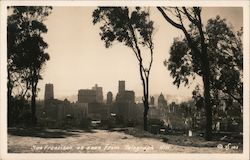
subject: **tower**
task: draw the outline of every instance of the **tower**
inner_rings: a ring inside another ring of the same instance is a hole
[[[124,93],[125,91],[125,81],[119,81],[118,92],[119,93]]]
[[[91,89],[96,91],[96,101],[100,103],[104,102],[103,101],[103,94],[102,87],[99,87],[96,83],[94,87],[91,87],[93,88]]]
[[[112,104],[113,99],[113,95],[112,92],[108,92],[107,95],[107,104]]]
[[[54,93],[53,88],[53,84],[46,84],[45,87],[45,95],[44,99],[45,101],[50,99],[54,99]]]
[[[154,105],[154,97],[152,95],[150,98],[150,105]]]
[[[158,98],[158,106],[159,108],[163,107],[163,108],[167,106],[167,102],[164,97],[162,93],[161,93],[159,97]]]

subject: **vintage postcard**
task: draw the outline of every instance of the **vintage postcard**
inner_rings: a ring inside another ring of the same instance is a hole
[[[1,1],[1,32],[0,71],[1,75],[0,118],[1,130],[0,134],[1,150],[0,159],[13,159],[159,159],[192,159],[245,160],[249,159],[249,15],[250,1],[108,1],[21,1]]]

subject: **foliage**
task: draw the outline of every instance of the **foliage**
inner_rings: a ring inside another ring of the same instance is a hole
[[[17,86],[26,89],[30,89],[30,82],[32,78],[36,82],[41,78],[40,71],[45,61],[49,60],[49,55],[44,51],[48,46],[46,42],[45,43],[41,34],[47,33],[47,29],[43,22],[50,12],[52,8],[50,7],[13,7],[8,9],[12,10],[12,14],[8,18],[8,26],[7,30],[8,38],[8,70],[10,74],[9,81],[12,81],[13,87]],[[36,72],[36,74],[33,73]]]
[[[8,17],[7,40],[7,49],[8,53],[7,57],[8,69],[8,98],[10,99],[11,96],[20,96],[26,98],[32,97],[31,106],[33,118],[35,117],[35,98],[38,90],[37,85],[39,80],[42,79],[41,71],[46,61],[49,60],[49,54],[45,52],[45,51],[48,46],[41,35],[47,33],[47,28],[43,22],[51,12],[52,7],[44,6],[16,6],[8,8],[10,13],[11,13]]]
[[[209,19],[206,28],[205,35],[207,39],[208,52],[210,65],[210,84],[212,100],[212,103],[216,103],[215,100],[219,98],[222,93],[230,96],[236,100],[242,105],[243,99],[243,57],[241,37],[242,35],[242,29],[237,35],[233,33],[232,29],[226,23],[226,19],[221,19],[218,15],[215,19]],[[199,56],[195,54],[191,51],[188,48],[186,39],[178,39],[176,38],[173,43],[170,50],[170,57],[167,63],[165,62],[168,68],[171,72],[171,74],[174,79],[174,83],[179,87],[180,83],[184,83],[186,85],[190,83],[190,79],[194,79],[196,75],[201,76],[202,71],[201,67],[201,63],[199,60]],[[191,27],[189,31],[193,39],[200,39],[199,35],[195,33],[195,29]]]
[[[120,42],[129,47],[135,49],[135,40],[132,35],[136,33],[134,32],[139,32],[138,39],[138,44],[146,45],[150,45],[152,43],[153,23],[153,22],[149,20],[149,12],[143,10],[139,7],[138,7],[129,14],[129,8],[127,7],[100,7],[94,11],[93,14],[93,24],[100,23],[104,24],[100,27],[101,33],[100,32],[101,40],[105,41],[105,45],[108,49],[111,46],[114,41],[116,41]]]
[[[24,116],[30,113],[30,106],[27,100],[21,97],[11,97],[9,101],[10,102],[8,106],[8,126],[17,125],[28,125],[31,123],[24,123],[27,121],[25,120],[30,118],[31,117],[26,117]]]

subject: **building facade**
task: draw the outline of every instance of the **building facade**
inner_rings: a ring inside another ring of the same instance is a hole
[[[53,84],[46,84],[45,87],[45,93],[44,100],[46,101],[47,100],[54,99],[54,91]]]
[[[112,104],[113,100],[113,96],[112,92],[108,92],[107,95],[107,104]]]
[[[99,87],[96,83],[94,87],[91,87],[93,88],[91,89],[96,91],[96,102],[102,103],[103,101],[103,94],[102,87]]]
[[[118,117],[124,122],[132,121],[135,115],[134,116],[135,108],[135,95],[134,91],[132,91],[126,90],[125,85],[125,81],[119,81],[118,84],[118,92],[116,96],[115,107],[115,111]]]
[[[88,103],[97,102],[97,94],[96,90],[88,89],[80,89],[78,92],[78,103]]]
[[[118,88],[118,93],[122,93],[125,92],[125,81],[119,81]]]

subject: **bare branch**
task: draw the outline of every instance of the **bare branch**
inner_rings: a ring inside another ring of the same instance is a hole
[[[187,11],[186,7],[182,7],[183,10],[185,15],[186,15],[190,22],[193,23],[197,25],[197,20]]]
[[[180,21],[180,22],[183,27],[183,29],[185,29],[183,23],[182,17],[180,13],[180,8],[179,10],[177,6],[176,8],[175,8],[178,14],[177,18],[178,17]]]
[[[163,16],[170,24],[179,29],[183,29],[183,26],[182,25],[175,22],[171,19],[169,18],[167,14],[166,14],[162,8],[163,7],[157,7],[157,8],[161,13]]]
[[[152,43],[149,44],[150,54],[150,62],[148,70],[148,76],[150,74],[151,66],[152,68],[153,56],[153,48],[154,48]],[[149,41],[152,42],[152,39]]]

